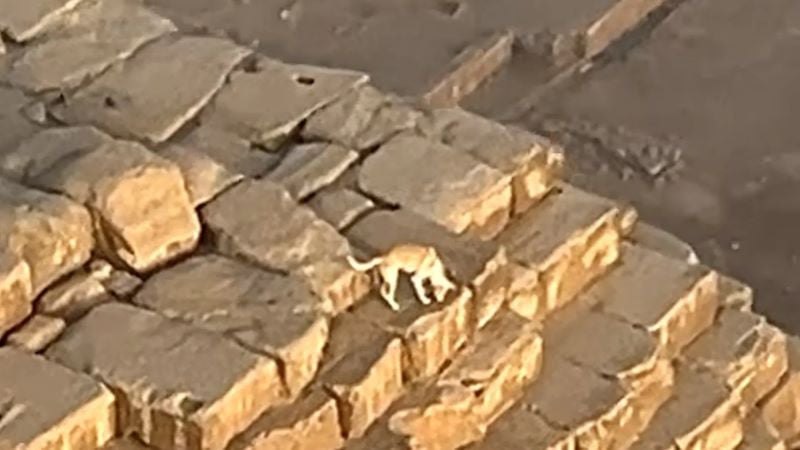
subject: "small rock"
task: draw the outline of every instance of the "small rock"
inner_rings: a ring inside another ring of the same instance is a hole
[[[60,336],[66,327],[66,322],[62,319],[38,314],[33,316],[7,337],[7,342],[12,345],[32,353],[38,353],[45,349]]]

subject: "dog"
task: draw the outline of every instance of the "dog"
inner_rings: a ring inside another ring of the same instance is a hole
[[[417,299],[424,305],[430,304],[425,287],[425,282],[429,281],[433,288],[434,297],[437,302],[442,302],[449,291],[458,288],[447,275],[445,267],[434,248],[426,246],[411,244],[394,245],[384,256],[379,256],[365,262],[360,262],[348,255],[348,261],[353,269],[360,272],[365,272],[377,268],[383,280],[380,289],[381,296],[393,310],[398,311],[400,307],[395,297],[400,272],[409,274]]]

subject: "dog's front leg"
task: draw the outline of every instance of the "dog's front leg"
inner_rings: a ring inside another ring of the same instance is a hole
[[[386,271],[381,273],[384,281],[381,287],[381,295],[388,305],[395,311],[399,311],[400,307],[396,299],[396,290],[399,277],[399,273],[396,271]]]

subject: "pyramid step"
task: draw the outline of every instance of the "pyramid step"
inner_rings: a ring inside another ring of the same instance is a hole
[[[800,445],[800,338],[792,336],[787,339],[788,369],[777,388],[766,398],[762,405],[763,417],[769,428],[778,436],[790,444],[792,449]]]

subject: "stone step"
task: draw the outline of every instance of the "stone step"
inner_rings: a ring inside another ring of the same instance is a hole
[[[754,410],[745,420],[743,431],[743,437],[742,441],[736,448],[736,450],[788,450],[792,447],[771,432],[767,424],[764,420],[760,410]]]
[[[789,444],[794,448],[800,444],[800,339],[793,336],[788,336],[787,341],[788,369],[782,378],[777,388],[766,398],[761,407],[764,419],[771,431]]]
[[[9,347],[0,347],[0,427],[0,448],[9,449],[48,450],[56,448],[95,449],[109,441],[115,435],[115,399],[111,392],[89,376],[75,372],[43,358]]]

